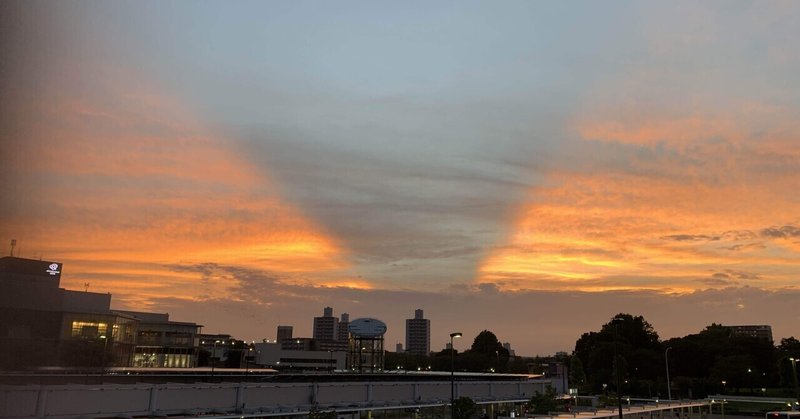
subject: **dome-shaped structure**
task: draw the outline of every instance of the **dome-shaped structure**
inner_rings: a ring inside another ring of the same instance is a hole
[[[352,336],[360,338],[377,338],[383,336],[387,329],[387,327],[385,323],[377,319],[371,318],[358,318],[349,323],[348,330]]]

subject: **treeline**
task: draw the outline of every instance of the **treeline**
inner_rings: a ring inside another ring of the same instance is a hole
[[[385,370],[399,369],[411,371],[417,370],[450,371],[451,367],[451,355],[455,371],[512,373],[524,373],[528,371],[528,363],[531,359],[524,359],[520,357],[511,357],[508,350],[504,347],[493,332],[484,330],[475,337],[470,349],[460,352],[448,349],[426,356],[421,356],[404,353],[397,353],[387,352],[385,360]]]
[[[578,339],[570,361],[570,386],[579,388],[582,393],[617,393],[616,368],[620,368],[620,390],[623,394],[638,397],[667,397],[667,360],[668,358],[672,397],[703,397],[716,393],[760,395],[796,395],[796,365],[791,359],[800,359],[800,341],[792,337],[782,339],[777,347],[767,339],[735,335],[729,327],[713,324],[696,334],[662,341],[651,325],[642,317],[623,313],[614,317],[598,331],[585,333]],[[614,362],[615,341],[617,342],[618,362]]]

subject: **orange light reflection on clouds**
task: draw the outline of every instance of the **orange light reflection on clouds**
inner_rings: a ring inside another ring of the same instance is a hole
[[[753,113],[736,118],[717,117],[710,120],[697,116],[673,119],[651,118],[636,122],[635,116],[579,125],[583,143],[615,144],[630,152],[624,168],[610,165],[550,173],[547,184],[530,191],[531,202],[520,210],[508,240],[487,256],[481,265],[479,282],[491,282],[507,289],[569,289],[587,291],[630,289],[655,289],[664,292],[685,292],[716,287],[755,285],[766,288],[795,287],[800,268],[800,236],[777,237],[766,232],[769,227],[787,226],[790,233],[800,224],[800,202],[789,192],[800,190],[800,180],[796,175],[796,133],[800,132],[786,110],[752,107]],[[754,121],[761,114],[776,122],[774,129],[755,132],[763,125]],[[638,152],[645,152],[648,157],[638,157]]]
[[[341,271],[349,265],[347,254],[338,241],[289,202],[284,201],[267,173],[256,167],[232,149],[233,141],[220,137],[187,114],[185,107],[162,94],[153,94],[150,85],[135,85],[123,78],[98,82],[108,97],[89,97],[76,92],[62,91],[58,100],[27,104],[38,116],[28,121],[22,157],[13,161],[22,178],[37,179],[26,186],[32,193],[19,202],[24,209],[3,220],[2,231],[13,232],[23,257],[41,257],[65,262],[65,287],[81,289],[86,281],[94,292],[109,292],[130,308],[145,308],[154,297],[197,298],[211,295],[222,298],[230,295],[236,279],[219,277],[203,280],[197,272],[180,272],[170,266],[190,266],[210,262],[267,271],[286,281],[314,281],[315,285],[369,287],[368,281],[349,281]]]

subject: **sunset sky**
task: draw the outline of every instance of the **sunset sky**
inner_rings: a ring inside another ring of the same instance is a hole
[[[644,316],[664,338],[695,333],[710,324],[771,324],[776,338],[800,335],[800,3],[791,1],[621,2],[363,1],[325,2],[3,1],[0,8],[0,241],[17,240],[16,256],[64,262],[62,287],[113,294],[113,308],[169,312],[172,319],[203,324],[205,333],[229,333],[246,340],[274,339],[277,324],[293,325],[297,336],[311,336],[312,319],[327,305],[356,317],[377,317],[388,323],[387,348],[404,339],[404,320],[421,307],[432,323],[432,348],[439,351],[453,330],[466,335],[455,347],[464,350],[478,332],[488,328],[524,356],[572,350],[581,333],[597,329],[620,311]]]

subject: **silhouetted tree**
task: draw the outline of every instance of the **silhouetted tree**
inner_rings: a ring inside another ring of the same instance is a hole
[[[586,376],[583,367],[583,365],[579,357],[575,356],[571,357],[571,362],[569,366],[569,380],[571,387],[582,388],[586,385]]]
[[[470,350],[475,353],[484,354],[494,354],[498,347],[502,347],[500,343],[495,334],[488,330],[484,330],[475,337]]]
[[[548,386],[544,394],[538,392],[526,403],[526,407],[529,413],[540,414],[546,414],[557,411],[559,409],[559,405],[555,398],[555,393],[552,387]]]
[[[460,357],[464,368],[470,371],[485,371],[493,369],[497,372],[506,372],[509,359],[509,354],[508,350],[504,348],[494,333],[485,329],[476,336],[470,349]]]
[[[618,340],[620,357],[622,380],[629,383],[620,390],[628,392],[636,391],[636,395],[645,396],[653,391],[646,383],[655,381],[663,371],[660,367],[663,363],[662,346],[654,329],[643,317],[620,313],[602,326],[599,332],[584,333],[576,343],[573,359],[577,358],[585,372],[586,390],[597,392],[603,390],[603,384],[607,384],[609,388],[616,388],[614,371],[615,365],[613,361],[615,326],[618,327]],[[620,324],[616,326],[610,321],[616,318],[621,319]]]
[[[477,410],[477,405],[471,398],[467,397],[460,397],[455,399],[452,406],[453,410],[453,416],[457,418],[463,419],[467,419],[471,417]]]

